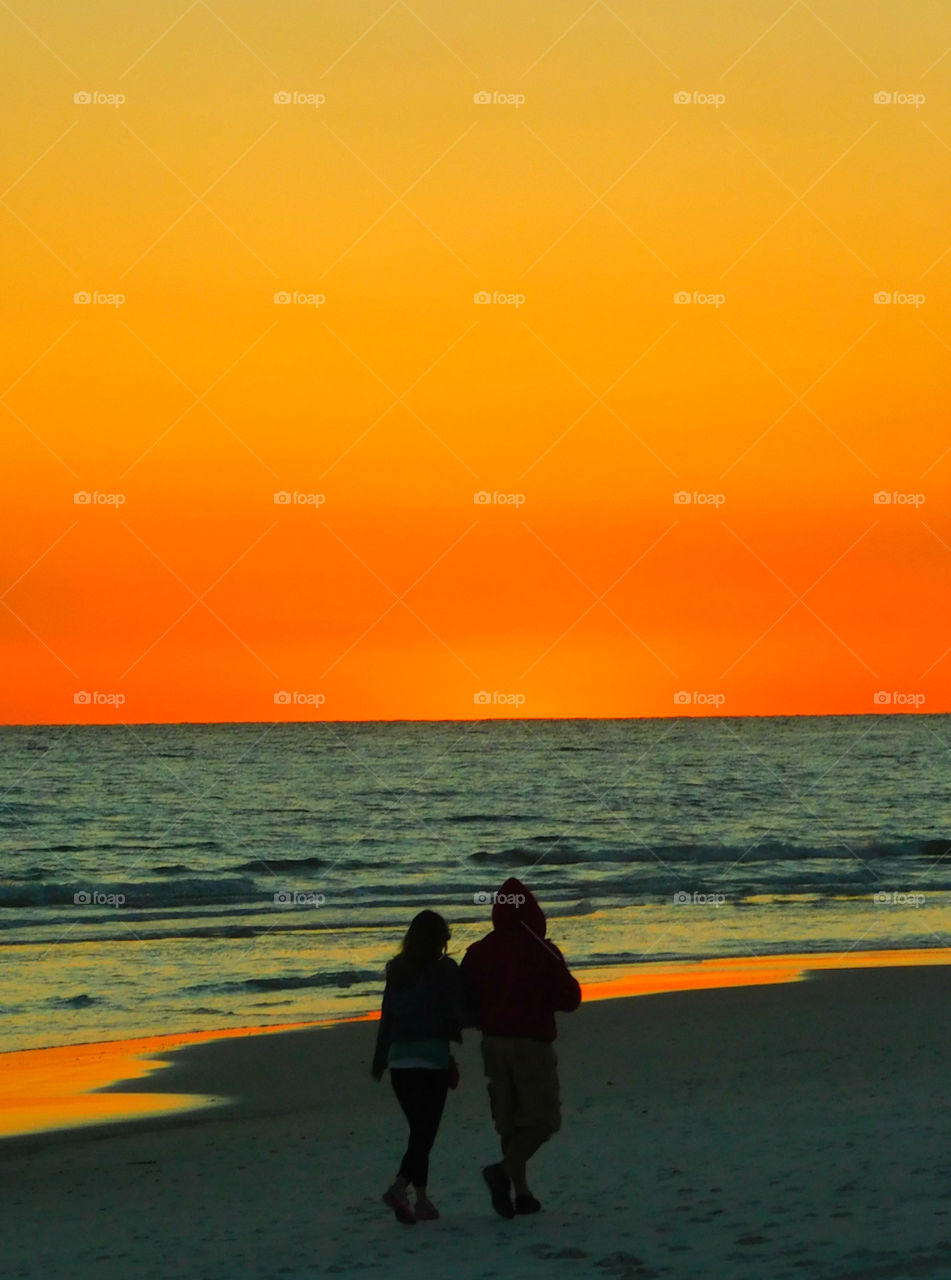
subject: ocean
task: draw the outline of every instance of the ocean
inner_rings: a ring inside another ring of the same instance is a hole
[[[951,716],[883,714],[846,717],[690,718],[627,720],[0,727],[0,1002],[6,1050],[169,1032],[284,1023],[357,1014],[379,1006],[382,970],[414,913],[426,905],[442,912],[452,925],[451,953],[457,956],[488,927],[490,895],[510,873],[525,879],[549,914],[549,932],[581,978],[673,959],[951,946]]]

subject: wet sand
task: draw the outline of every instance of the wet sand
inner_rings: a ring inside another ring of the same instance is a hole
[[[566,1123],[532,1164],[532,1184],[546,1211],[507,1223],[493,1215],[478,1170],[496,1154],[474,1032],[460,1054],[463,1081],[447,1108],[429,1179],[443,1219],[401,1228],[378,1200],[401,1156],[405,1128],[387,1080],[377,1086],[368,1075],[375,1025],[367,1022],[203,1041],[167,1051],[171,1065],[149,1075],[147,1088],[220,1100],[214,1108],[0,1141],[5,1226],[4,1273],[24,1277],[194,1277],[297,1276],[621,1277],[664,1276],[684,1280],[779,1280],[794,1277],[890,1280],[951,1275],[951,1103],[949,1095],[951,968],[938,966],[817,972],[805,979],[597,1001],[562,1019],[559,1042]],[[112,1087],[111,1093],[142,1091],[140,1078]]]

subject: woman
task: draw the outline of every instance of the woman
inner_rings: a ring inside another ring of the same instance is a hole
[[[410,1126],[409,1141],[396,1178],[383,1197],[383,1202],[393,1210],[398,1221],[407,1225],[440,1217],[427,1191],[429,1154],[435,1141],[449,1086],[455,1083],[455,1064],[450,1055],[449,1040],[461,1042],[461,1027],[471,1024],[457,964],[446,953],[451,931],[443,917],[430,909],[417,913],[406,933],[400,951],[386,966],[386,983],[371,1074],[379,1082],[388,1066],[394,1091]],[[415,1188],[415,1207],[408,1198],[409,1184]]]

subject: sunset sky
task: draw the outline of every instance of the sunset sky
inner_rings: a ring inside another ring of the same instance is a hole
[[[239,2],[18,0],[0,10],[1,94],[8,127],[1,182],[0,248],[6,268],[0,360],[4,531],[0,580],[4,723],[843,713],[951,709],[951,430],[951,244],[951,13],[941,0],[653,0]]]

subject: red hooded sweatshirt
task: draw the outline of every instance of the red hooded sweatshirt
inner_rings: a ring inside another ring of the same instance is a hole
[[[483,1034],[526,1037],[553,1042],[557,1034],[554,1011],[573,1012],[581,1002],[580,986],[571,974],[559,949],[545,938],[547,927],[545,916],[532,892],[517,878],[509,878],[496,894],[492,913],[493,931],[468,948],[460,966],[463,981],[476,1011],[476,1024]]]

